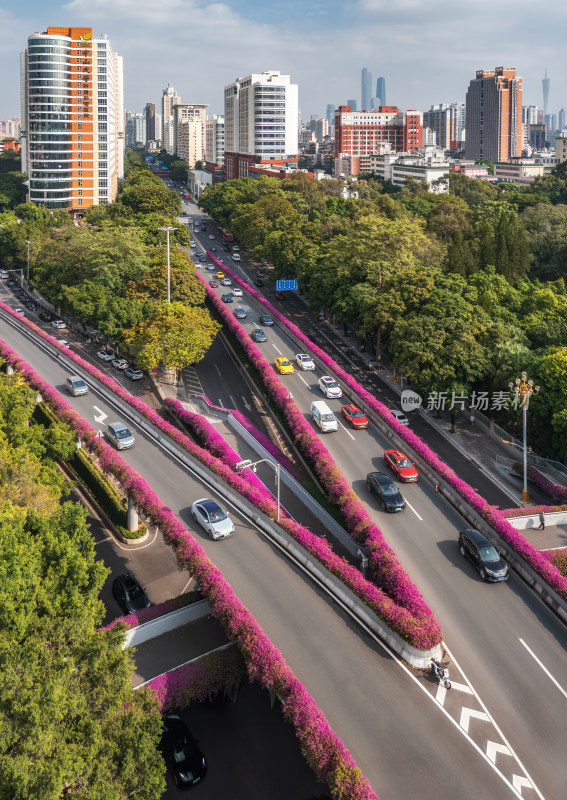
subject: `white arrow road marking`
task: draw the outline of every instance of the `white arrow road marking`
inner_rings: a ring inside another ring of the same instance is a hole
[[[470,720],[474,718],[490,722],[489,716],[484,712],[471,709],[467,707],[463,707],[461,711],[460,726],[464,730],[468,733]]]
[[[413,507],[407,500],[405,497],[407,506],[409,507],[418,518],[421,521],[423,521],[423,519]]]
[[[355,438],[345,426],[338,420],[337,419],[338,423],[339,424],[351,439],[355,440]]]
[[[567,698],[567,692],[563,688],[544,665],[541,661],[534,653],[524,641],[524,640],[520,638],[519,641],[525,648],[536,662],[559,690],[563,695],[563,696]]]
[[[252,411],[251,410],[251,407],[246,401],[244,397],[245,396],[242,396],[242,400],[244,405],[248,412]]]
[[[505,745],[501,744],[488,740],[487,742],[486,753],[487,757],[496,765],[496,757],[498,753],[505,755],[512,756],[510,749]]]
[[[453,690],[460,691],[472,695],[473,693],[472,689],[468,685],[457,682],[451,679],[451,686]]]
[[[98,412],[98,416],[94,416],[95,421],[102,423],[107,417],[107,416],[109,416],[96,406],[93,405],[94,411]]]
[[[442,683],[439,683],[436,695],[436,699],[442,707],[444,704],[445,698],[447,693],[447,689],[445,687]]]
[[[512,779],[514,789],[521,794],[522,788],[529,788],[533,789],[534,788],[531,782],[525,777],[513,774]]]

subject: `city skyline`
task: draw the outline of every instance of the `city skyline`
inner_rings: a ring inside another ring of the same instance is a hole
[[[149,0],[72,0],[68,2],[29,0],[18,7],[0,9],[0,67],[7,78],[0,89],[0,117],[8,118],[19,111],[19,57],[31,32],[45,30],[48,25],[91,25],[96,35],[107,34],[124,58],[125,86],[125,108],[140,112],[148,102],[159,104],[163,89],[171,82],[186,103],[208,103],[210,114],[223,114],[223,87],[238,77],[273,68],[289,75],[299,86],[299,104],[304,121],[314,114],[324,117],[327,104],[339,105],[360,94],[361,68],[386,79],[389,102],[403,109],[427,110],[432,104],[464,101],[471,74],[498,65],[515,67],[523,80],[525,105],[543,106],[542,81],[546,67],[551,82],[549,111],[556,114],[567,102],[560,91],[564,57],[560,34],[567,11],[554,2],[540,22],[525,1],[490,6],[490,26],[486,25],[482,2],[464,4],[456,19],[452,7],[440,0],[432,6],[419,0],[405,0],[392,9],[381,0],[360,0],[349,6],[336,3],[289,3],[265,6],[254,0],[198,5],[192,0],[164,0],[159,4]],[[549,26],[549,13],[555,22]]]

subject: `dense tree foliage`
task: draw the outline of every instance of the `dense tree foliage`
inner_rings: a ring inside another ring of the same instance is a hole
[[[279,278],[297,278],[312,307],[353,326],[366,342],[372,339],[376,359],[383,352],[423,392],[465,393],[508,390],[508,381],[525,368],[537,375],[542,387],[567,359],[567,161],[527,188],[472,179],[456,173],[449,175],[447,193],[430,192],[424,183],[410,181],[402,188],[390,193],[384,183],[368,175],[351,187],[340,181],[311,182],[302,174],[281,181],[271,178],[237,180],[207,188],[200,206],[233,232],[260,258],[271,261]],[[556,408],[532,417],[542,425],[529,436],[533,445],[561,458],[567,449],[567,393],[552,392]],[[501,420],[513,425],[519,413],[513,409],[501,411]]]
[[[75,436],[61,426],[48,429],[29,423],[36,405],[36,395],[14,375],[0,377],[0,797],[12,800],[57,800],[64,796],[91,798],[158,800],[164,788],[164,766],[157,748],[162,724],[153,698],[145,692],[134,692],[130,685],[132,666],[129,656],[121,650],[123,634],[119,628],[106,633],[97,630],[104,610],[98,597],[108,571],[96,558],[93,538],[87,526],[85,509],[78,504],[63,500],[67,486],[53,459],[58,455],[68,455],[75,446]]]

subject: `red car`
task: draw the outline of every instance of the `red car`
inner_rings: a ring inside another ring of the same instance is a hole
[[[285,296],[286,297],[284,293],[280,291],[275,291],[274,293],[274,297],[279,300],[281,301],[285,300]]]
[[[384,451],[384,456],[386,463],[398,477],[403,482],[416,482],[418,479],[418,473],[412,462],[401,451],[394,449]]]
[[[341,407],[341,411],[344,418],[350,423],[353,428],[357,429],[368,428],[368,421],[366,417],[358,407],[352,404],[348,404]]]
[[[209,283],[209,285],[213,288],[218,288],[219,284],[218,282],[214,280],[210,280]]]

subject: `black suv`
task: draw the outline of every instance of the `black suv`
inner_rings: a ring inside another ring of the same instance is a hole
[[[404,510],[406,506],[406,501],[392,480],[385,474],[378,471],[368,473],[366,479],[366,485],[368,490],[375,495],[385,511],[392,512],[396,512]]]
[[[474,529],[466,529],[459,532],[459,550],[462,555],[469,558],[478,571],[482,579],[494,582],[507,580],[509,576],[508,567],[495,548],[483,534]]]

